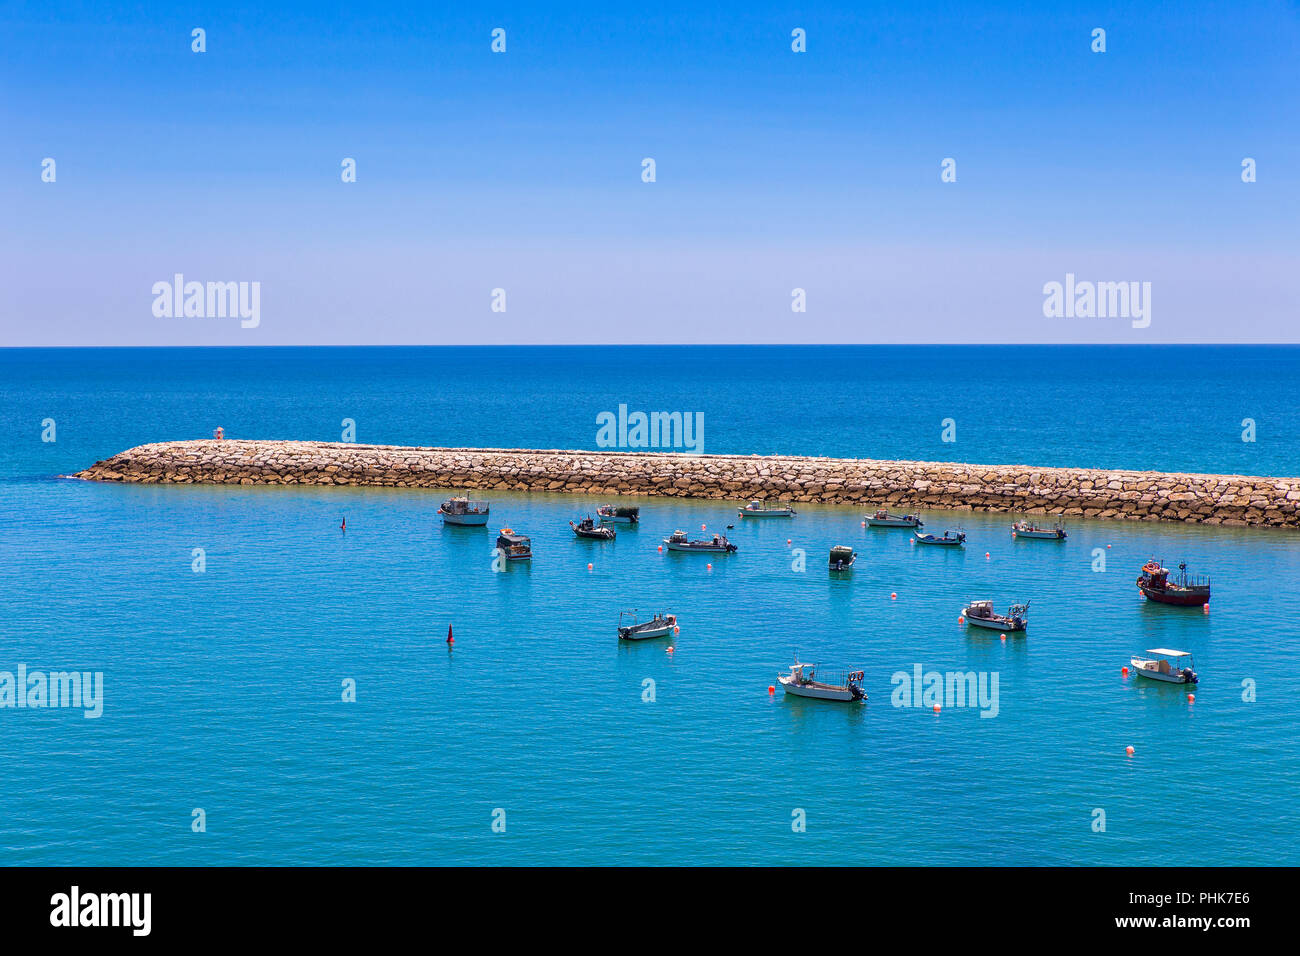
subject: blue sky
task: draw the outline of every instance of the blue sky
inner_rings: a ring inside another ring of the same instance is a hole
[[[0,345],[293,344],[511,342],[1055,342],[1300,341],[1300,108],[1300,5],[1246,3],[1107,3],[668,4],[289,4],[275,6],[0,2]],[[1151,326],[1136,330],[1124,319],[1044,318],[1042,286],[1069,273],[1096,281],[1151,281]],[[179,272],[191,280],[261,282],[261,323],[154,316],[152,285]],[[342,158],[357,159],[357,183],[340,182]],[[207,53],[190,52],[192,28],[207,30]],[[790,312],[794,287],[807,289],[807,313]],[[1258,182],[1241,182],[1242,158],[1257,160]],[[507,52],[491,53],[492,28],[506,29]],[[956,159],[957,182],[940,182],[940,162]],[[807,30],[807,53],[791,52],[793,28]],[[490,311],[492,288],[506,289],[506,313]],[[655,158],[657,182],[641,182],[642,158]],[[57,182],[41,182],[43,158],[56,159]],[[1093,28],[1106,29],[1106,53],[1091,52]]]

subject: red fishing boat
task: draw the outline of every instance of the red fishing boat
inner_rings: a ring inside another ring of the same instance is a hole
[[[1138,588],[1146,598],[1161,603],[1180,606],[1201,606],[1210,602],[1210,579],[1188,579],[1185,562],[1178,565],[1179,575],[1175,581],[1169,580],[1170,571],[1154,560],[1145,564],[1136,582]]]

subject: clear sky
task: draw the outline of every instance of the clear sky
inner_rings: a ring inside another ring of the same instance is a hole
[[[0,345],[702,342],[1300,342],[1300,5],[1294,2],[678,3],[347,3],[185,4],[0,2]],[[1043,286],[1070,273],[1082,280],[1151,282],[1150,326],[1136,329],[1126,318],[1045,318]],[[260,281],[260,322],[155,316],[153,285],[178,273],[193,281]],[[807,312],[791,312],[791,289],[806,289]],[[343,158],[356,159],[357,182],[340,181]],[[191,52],[193,28],[206,30],[206,53]],[[955,158],[957,182],[941,182],[943,159]],[[1256,160],[1257,182],[1242,183],[1242,160]],[[806,53],[791,51],[793,29],[806,30]],[[656,160],[656,182],[642,182],[643,158]],[[506,53],[492,53],[492,32],[506,30]],[[494,288],[506,290],[506,312],[491,311]],[[42,182],[43,159],[55,159],[56,182]],[[1093,53],[1093,29],[1105,29],[1106,52]]]

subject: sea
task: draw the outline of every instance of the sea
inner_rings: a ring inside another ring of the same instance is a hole
[[[562,494],[493,493],[488,529],[442,527],[437,490],[102,484],[63,477],[138,443],[212,436],[464,447],[602,449],[601,417],[675,411],[704,425],[685,452],[805,455],[1293,476],[1300,473],[1300,347],[705,347],[0,349],[0,754],[0,863],[7,865],[598,865],[1294,865],[1300,862],[1300,534],[1291,530],[1071,519],[1064,542],[1013,539],[1008,514],[925,511],[926,530],[964,529],[964,549],[917,547],[907,532],[863,527],[864,507],[801,504],[793,519],[739,519],[736,501],[637,499],[642,519],[609,543],[575,539],[568,526],[603,501]],[[1150,558],[1213,579],[1210,608],[1171,608],[1144,601],[1133,581]],[[861,669],[867,702],[844,704],[786,697],[777,679],[797,658],[826,676]],[[56,672],[102,675],[96,706],[17,706],[20,668],[30,681]],[[1191,652],[1201,683],[1189,689],[1124,674],[1131,657],[1151,647]],[[1030,604],[1025,635],[973,630],[958,621],[969,600]],[[738,552],[707,557],[659,550],[673,530],[728,533]],[[620,612],[676,614],[671,639],[619,642]],[[494,533],[506,525],[533,538],[534,560],[498,569]],[[828,549],[844,543],[859,553],[851,573],[828,573]]]

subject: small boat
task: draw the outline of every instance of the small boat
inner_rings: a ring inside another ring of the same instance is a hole
[[[919,528],[924,526],[919,514],[894,515],[885,509],[880,509],[867,519],[868,526],[882,528]]]
[[[633,507],[609,505],[603,505],[597,508],[597,516],[604,522],[611,522],[637,524],[639,520],[639,507]]]
[[[829,571],[843,571],[851,569],[856,560],[857,554],[848,546],[835,546],[830,549],[829,562]]]
[[[1158,648],[1145,651],[1150,657],[1132,656],[1131,665],[1135,673],[1149,679],[1178,684],[1198,684],[1198,677],[1194,669],[1194,661],[1190,653],[1170,649]]]
[[[1005,615],[996,614],[991,600],[978,600],[970,603],[962,612],[966,624],[979,627],[1002,631],[1024,631],[1027,627],[1027,615],[1029,603],[1012,605]]]
[[[1027,520],[1020,520],[1012,524],[1012,534],[1014,538],[1063,540],[1067,537],[1067,533],[1059,521],[1051,528],[1039,526]]]
[[[649,621],[637,622],[638,611],[634,610],[620,612],[619,623],[617,629],[619,639],[632,640],[643,640],[668,636],[676,626],[676,618],[674,614],[663,612],[655,614]],[[625,624],[625,619],[630,622]]]
[[[959,531],[948,530],[941,537],[931,533],[923,534],[918,531],[913,532],[917,544],[961,547],[966,539],[966,533]]]
[[[596,524],[589,515],[577,523],[570,521],[570,526],[577,537],[600,540],[612,540],[617,536],[614,527]]]
[[[796,663],[791,666],[789,674],[780,674],[778,679],[785,693],[803,697],[837,701],[865,701],[867,696],[861,685],[865,675],[863,671],[853,671],[840,676],[837,683],[822,682],[815,678],[815,665]]]
[[[443,502],[437,512],[443,516],[445,525],[473,526],[485,526],[489,519],[489,502],[473,501],[464,496],[458,496]]]
[[[1176,581],[1169,581],[1170,571],[1154,560],[1146,563],[1136,581],[1136,585],[1144,596],[1153,601],[1176,606],[1203,606],[1210,601],[1210,579],[1188,579],[1185,563],[1180,563],[1178,567],[1180,574]]]
[[[751,501],[737,512],[738,517],[752,517],[756,518],[777,517],[793,517],[796,512],[787,502],[779,501],[772,503],[757,499]]]
[[[711,539],[690,541],[685,531],[677,530],[668,539],[664,539],[664,543],[671,551],[685,551],[709,553],[733,553],[737,551],[737,546],[729,542],[724,534],[714,534]]]
[[[514,533],[511,528],[502,528],[496,543],[499,550],[503,552],[506,559],[510,561],[521,560],[531,560],[532,554],[530,537]]]

